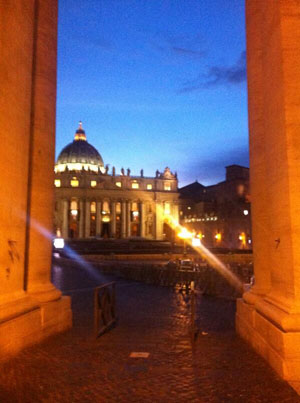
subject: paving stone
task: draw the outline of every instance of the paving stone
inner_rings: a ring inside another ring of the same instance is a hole
[[[103,275],[95,269],[83,270],[78,265],[61,267],[59,280],[53,279],[65,293],[72,296],[74,327],[70,332],[50,338],[41,344],[27,349],[8,362],[0,364],[0,403],[103,402],[195,402],[199,403],[240,402],[259,403],[275,402],[300,403],[299,397],[289,385],[278,377],[270,367],[234,333],[235,302],[197,296],[197,325],[200,331],[193,350],[188,333],[190,299],[167,287],[157,287],[116,278],[117,284],[118,323],[114,329],[95,341],[92,330],[93,286],[112,280],[111,276]],[[133,351],[150,353],[148,358],[129,358]]]

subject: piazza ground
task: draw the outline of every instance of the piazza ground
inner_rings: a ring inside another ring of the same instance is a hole
[[[103,274],[97,269],[90,266],[83,268],[70,261],[53,266],[53,280],[55,285],[72,298],[74,326],[72,330],[46,340],[41,344],[26,349],[10,361],[0,364],[0,401],[4,403],[23,402],[211,402],[300,402],[299,396],[285,381],[281,380],[265,361],[237,336],[234,330],[235,301],[197,296],[197,324],[199,333],[195,348],[192,350],[188,333],[190,303],[189,298],[173,289],[127,281]],[[93,317],[93,287],[111,280],[117,280],[117,305],[118,323],[115,329],[95,341],[92,329]],[[130,358],[130,352],[149,352],[149,358]]]

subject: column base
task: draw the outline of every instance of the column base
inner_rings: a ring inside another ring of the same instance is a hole
[[[276,323],[269,319],[268,315],[264,315],[262,310],[263,302],[259,304],[260,308],[258,312],[256,306],[248,304],[242,299],[237,299],[236,327],[237,333],[251,345],[271,366],[281,377],[289,382],[293,386],[300,381],[300,331],[285,331]],[[269,312],[273,309],[279,309],[268,306]]]
[[[0,305],[0,311],[1,315],[0,322],[0,361],[6,360],[24,348],[39,342],[51,335],[67,330],[72,327],[72,314],[70,301],[70,297],[61,297],[57,300],[43,303],[37,303],[37,301],[24,293],[23,297],[19,299],[6,304]]]

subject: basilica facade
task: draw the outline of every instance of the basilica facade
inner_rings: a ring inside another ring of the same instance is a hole
[[[55,233],[64,238],[88,238],[92,237],[109,238],[120,238],[139,237],[159,240],[172,238],[172,233],[167,224],[167,219],[171,214],[174,219],[178,220],[178,188],[177,173],[173,174],[168,167],[162,172],[156,171],[155,177],[145,177],[142,169],[139,176],[132,176],[129,168],[125,171],[122,167],[120,174],[113,167],[110,173],[108,165],[105,166],[102,158],[98,151],[87,141],[81,122],[72,142],[62,149],[58,157],[55,166],[55,204],[54,219]]]

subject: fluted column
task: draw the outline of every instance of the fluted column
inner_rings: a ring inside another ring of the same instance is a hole
[[[88,200],[86,200],[85,205],[85,238],[91,237],[90,236],[90,201]]]
[[[111,203],[111,236],[113,238],[115,238],[116,234],[116,203],[117,202],[113,201]]]
[[[65,239],[67,239],[69,235],[69,201],[65,199],[63,199],[62,202],[62,237]]]
[[[121,238],[126,238],[127,235],[126,230],[126,201],[122,201],[121,206]]]
[[[85,215],[84,202],[81,198],[79,201],[79,238],[84,238],[84,227]]]
[[[97,201],[96,206],[96,235],[101,236],[102,224],[102,208],[101,201]]]
[[[127,226],[126,224],[127,228],[127,237],[130,237],[131,235],[131,202],[129,201],[127,201]]]

